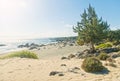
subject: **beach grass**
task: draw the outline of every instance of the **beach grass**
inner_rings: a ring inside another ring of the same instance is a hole
[[[14,57],[26,58],[37,59],[38,59],[37,53],[36,55],[35,53],[28,51],[24,50],[24,51],[13,52],[13,53],[6,55],[2,57],[0,57],[0,59],[15,58]]]

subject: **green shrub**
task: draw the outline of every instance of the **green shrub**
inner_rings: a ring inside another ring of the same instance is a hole
[[[8,58],[18,57],[23,58],[27,58],[38,59],[38,58],[37,54],[33,53],[29,51],[20,51],[18,52],[12,53],[6,56],[2,57],[3,59]]]
[[[103,70],[104,70],[104,68],[102,64],[97,58],[93,57],[89,57],[85,59],[82,64],[82,69],[83,69],[87,72],[99,72]]]
[[[120,43],[120,41],[113,41],[113,45],[119,45]]]
[[[99,59],[102,60],[106,60],[109,56],[105,53],[100,53],[98,56]]]
[[[77,40],[77,44],[81,46],[84,45],[84,41],[79,38]]]
[[[112,44],[110,43],[105,43],[103,44],[98,44],[100,45],[96,46],[96,49],[102,49],[112,47]]]

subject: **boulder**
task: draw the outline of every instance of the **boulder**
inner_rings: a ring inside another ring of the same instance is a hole
[[[26,48],[30,47],[29,43],[24,44],[26,45],[18,45],[18,49],[19,48],[28,47]]]
[[[29,43],[27,43],[23,46],[25,47],[29,47],[30,46]]]

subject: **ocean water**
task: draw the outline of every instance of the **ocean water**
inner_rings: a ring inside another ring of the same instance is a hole
[[[0,54],[6,53],[9,52],[19,50],[24,49],[26,48],[18,48],[19,45],[23,45],[27,43],[32,44],[30,43],[41,44],[46,44],[44,45],[52,43],[56,43],[55,39],[46,38],[42,39],[44,38],[40,39],[14,39],[4,40],[0,40],[0,44],[5,44],[5,46],[0,46]]]

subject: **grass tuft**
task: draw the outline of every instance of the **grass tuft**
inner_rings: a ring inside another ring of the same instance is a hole
[[[12,58],[16,57],[25,58],[38,59],[37,53],[36,55],[35,53],[28,51],[18,51],[20,52],[15,52],[5,56],[1,57],[1,59]]]

